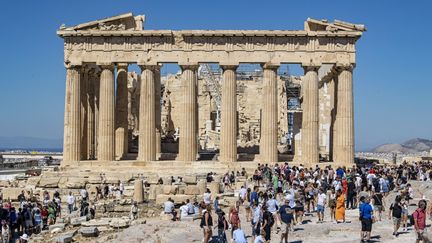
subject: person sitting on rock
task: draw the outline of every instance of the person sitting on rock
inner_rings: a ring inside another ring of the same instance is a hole
[[[169,199],[164,203],[164,213],[167,214],[171,214],[173,215],[172,219],[174,222],[177,218],[177,212],[175,211],[175,207],[174,202],[171,198],[167,198]]]
[[[134,220],[138,218],[138,209],[137,202],[134,202],[131,207],[130,216],[131,214],[131,220]]]

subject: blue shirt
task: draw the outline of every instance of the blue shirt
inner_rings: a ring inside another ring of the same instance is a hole
[[[372,206],[368,203],[362,203],[359,208],[360,217],[363,219],[371,219],[372,217],[372,211],[373,213]]]
[[[336,175],[341,178],[342,178],[344,173],[343,169],[340,168],[336,170]]]
[[[259,194],[255,191],[254,190],[251,194],[251,196],[250,201],[251,205],[255,202],[257,205],[258,203],[258,198],[259,200],[258,195]]]
[[[292,209],[289,206],[284,204],[280,207],[279,211],[281,218],[282,222],[286,223],[284,224],[290,224],[293,218],[293,214],[288,212]]]
[[[247,243],[247,240],[246,240],[244,232],[240,229],[236,229],[233,233],[233,239],[235,243]]]

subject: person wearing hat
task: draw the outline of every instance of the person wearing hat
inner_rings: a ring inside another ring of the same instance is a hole
[[[228,223],[225,217],[225,214],[219,207],[216,211],[216,213],[218,217],[218,222],[216,227],[215,228],[217,227],[218,231],[218,236],[219,242],[225,243],[226,241],[227,243],[226,231],[229,227],[228,228]]]
[[[24,233],[20,238],[20,243],[27,243],[29,239],[28,235]]]
[[[293,211],[289,204],[290,204],[290,200],[287,198],[285,198],[285,201],[283,205],[279,208],[279,212],[281,220],[282,225],[281,228],[281,243],[284,239],[286,243],[288,242],[288,234],[289,228],[293,218]]]

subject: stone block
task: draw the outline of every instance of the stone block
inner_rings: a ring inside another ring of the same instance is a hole
[[[220,191],[220,183],[217,181],[213,181],[208,185],[208,189],[209,188],[211,193],[212,193],[213,198],[215,198],[218,193],[219,195]]]
[[[197,179],[196,175],[187,175],[183,177],[183,182],[187,184],[195,184],[197,183]]]
[[[72,189],[80,189],[85,188],[88,181],[84,178],[70,177],[65,181],[63,182],[61,179],[59,183],[59,188]]]
[[[165,194],[169,194],[174,195],[178,193],[178,186],[174,185],[164,185],[163,188],[163,193]]]
[[[184,191],[184,194],[189,195],[200,195],[201,193],[200,188],[198,186],[194,185],[190,185],[186,187]]]
[[[89,221],[83,222],[82,222],[81,226],[82,224],[82,226],[91,227],[108,226],[110,222],[110,220],[105,218],[101,218],[103,219],[96,219],[98,220],[94,219]]]
[[[130,212],[130,210],[131,206],[129,205],[116,205],[114,206],[112,211],[115,212],[128,212],[126,213]]]
[[[49,227],[49,231],[52,232],[53,232],[54,229],[60,229],[60,231],[64,230],[65,228],[65,224],[63,223],[57,223],[53,225],[50,225]]]
[[[9,187],[10,186],[10,182],[7,180],[0,180],[0,187]]]
[[[199,180],[197,183],[197,185],[199,189],[200,193],[198,194],[204,194],[204,191],[205,193],[207,187],[207,183],[206,180]]]
[[[99,231],[97,227],[93,227],[94,226],[90,227],[82,227],[80,230],[81,235],[84,237],[97,237],[99,235]]]
[[[87,221],[87,217],[86,216],[82,216],[82,217],[75,218],[71,218],[70,220],[70,224],[73,226],[80,226],[82,223]]]
[[[77,230],[73,230],[75,231],[71,231],[63,234],[56,238],[56,243],[69,243],[73,242],[73,237],[77,232]]]
[[[29,177],[26,182],[27,185],[36,186],[34,187],[38,186],[39,182],[41,178],[40,176],[32,176],[34,177]]]
[[[60,180],[60,177],[42,177],[39,182],[39,187],[46,188],[57,188]]]
[[[146,219],[137,219],[130,222],[131,227],[132,226],[137,225],[146,224]]]
[[[110,226],[113,228],[125,228],[129,226],[129,220],[121,218],[113,218],[112,220],[111,218]]]
[[[22,193],[20,192],[25,189],[23,188],[14,188],[8,187],[10,188],[2,188],[1,191],[3,195],[3,198],[4,200],[9,199],[13,201],[18,201],[18,195]]]
[[[162,186],[160,185],[150,185],[149,192],[149,200],[155,200],[157,195],[162,194],[163,190],[162,191]]]
[[[156,200],[156,204],[162,204],[168,200],[168,198],[169,198],[173,199],[176,204],[178,204],[186,201],[186,199],[193,200],[194,196],[192,195],[179,194],[175,195],[171,195],[159,194],[161,195],[157,195]]]
[[[160,216],[160,220],[167,221],[171,220],[173,219],[173,215],[171,214],[166,214],[163,212],[161,212]]]

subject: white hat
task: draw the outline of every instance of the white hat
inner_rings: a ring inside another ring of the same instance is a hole
[[[20,238],[24,240],[29,240],[29,239],[28,235],[24,233]]]

